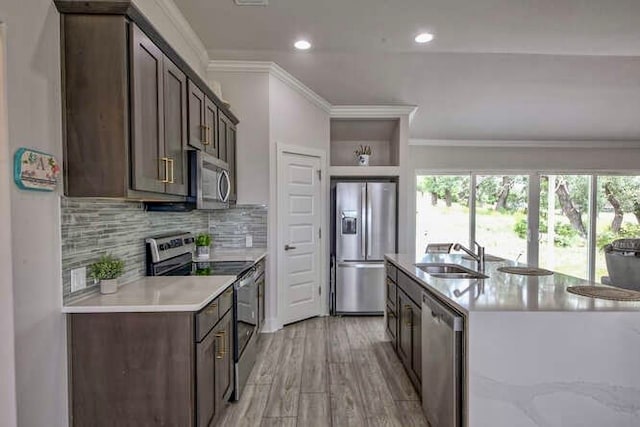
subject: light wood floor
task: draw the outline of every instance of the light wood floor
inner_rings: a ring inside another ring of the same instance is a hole
[[[228,405],[220,424],[227,426],[428,426],[422,414],[419,398],[392,348],[384,331],[383,317],[326,317],[312,319],[289,326],[273,334],[263,334],[260,339],[258,358],[240,401]]]

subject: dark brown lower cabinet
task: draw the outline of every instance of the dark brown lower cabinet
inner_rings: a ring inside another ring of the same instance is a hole
[[[214,426],[233,390],[233,371],[232,342],[233,308],[229,308],[226,313],[220,312],[219,319],[198,343],[196,325],[199,313],[186,312],[130,313],[96,313],[70,314],[68,318],[69,365],[70,371],[70,426],[113,426],[117,425],[146,426]],[[203,309],[200,313],[218,306],[221,296]]]
[[[400,272],[397,276],[398,283],[394,282],[389,275],[387,279],[387,306],[386,310],[387,318],[387,332],[392,340],[392,344],[418,393],[421,393],[422,361],[421,324],[422,315],[419,301],[409,295],[419,295],[420,291],[414,287],[419,286],[405,275]],[[387,271],[396,272],[395,267],[387,263]]]

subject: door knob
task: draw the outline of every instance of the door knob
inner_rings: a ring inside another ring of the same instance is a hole
[[[295,246],[292,246],[288,244],[286,244],[285,247],[285,251],[297,249],[296,248]]]

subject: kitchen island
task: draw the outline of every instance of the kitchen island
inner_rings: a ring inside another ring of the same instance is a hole
[[[484,273],[488,279],[456,279],[435,277],[416,267],[415,263],[451,263],[475,269],[475,263],[458,255],[427,255],[418,258],[402,254],[388,254],[388,270],[395,274],[399,283],[411,283],[419,286],[421,291],[434,297],[462,318],[464,327],[462,392],[462,425],[475,426],[640,426],[640,370],[637,363],[640,350],[640,302],[615,302],[573,295],[565,291],[568,286],[595,284],[577,278],[557,273],[546,276],[526,276],[499,272],[497,267],[517,265],[512,261],[487,262]],[[421,381],[428,385],[429,380],[423,371]],[[398,306],[395,312],[400,312],[405,306]],[[416,375],[421,368],[414,366]]]

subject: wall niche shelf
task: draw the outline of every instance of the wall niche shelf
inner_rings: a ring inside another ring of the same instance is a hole
[[[399,166],[330,166],[329,173],[331,177],[375,177],[400,176],[400,170]]]
[[[330,138],[330,165],[333,171],[333,167],[344,168],[345,172],[353,167],[360,171],[354,175],[372,176],[364,170],[368,168],[384,168],[377,171],[388,171],[380,176],[387,176],[393,166],[397,171],[399,164],[399,119],[354,119],[332,118],[330,123],[331,127]],[[371,147],[370,165],[366,167],[357,166],[357,159],[353,152],[361,145],[367,145]],[[353,175],[350,173],[344,176]]]

